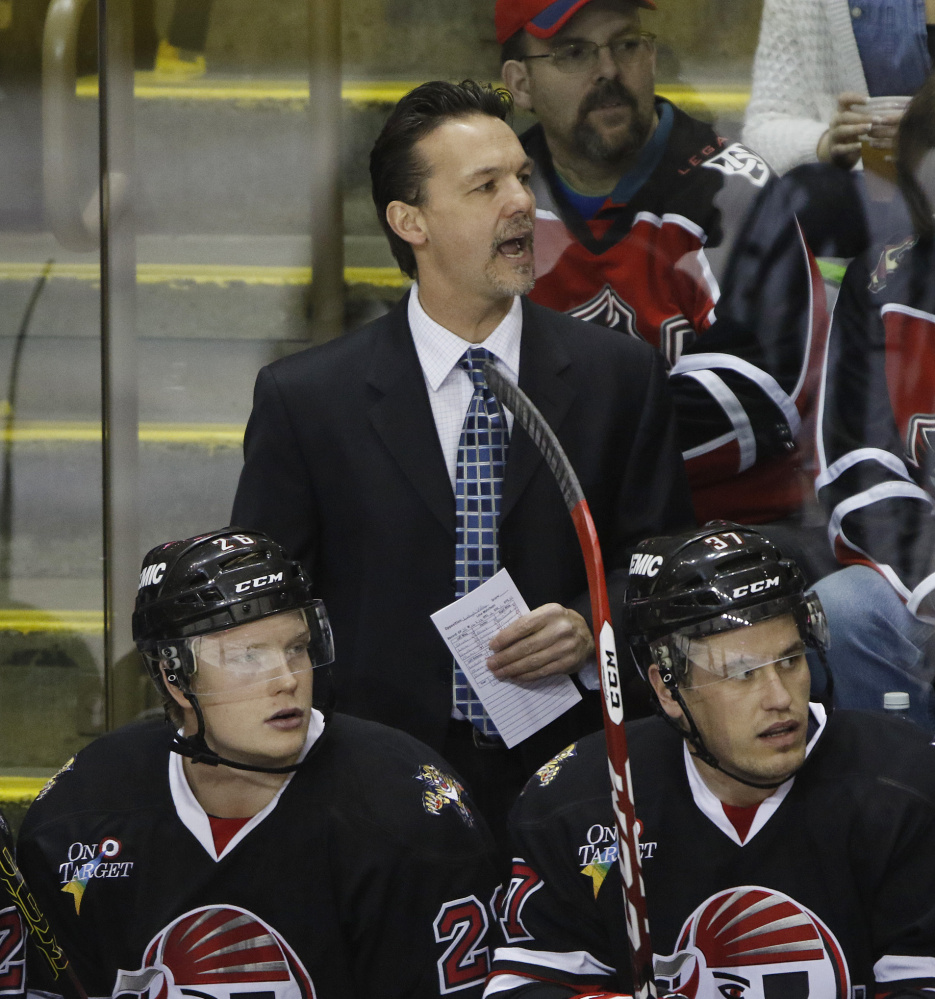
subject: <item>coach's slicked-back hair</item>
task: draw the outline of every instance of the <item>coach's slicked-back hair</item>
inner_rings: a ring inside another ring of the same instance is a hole
[[[513,102],[509,92],[466,80],[459,84],[442,81],[431,81],[417,87],[398,102],[377,138],[370,155],[372,194],[379,220],[388,238],[392,252],[401,270],[411,278],[416,278],[416,260],[411,246],[393,231],[386,218],[387,205],[396,200],[415,206],[422,204],[424,193],[423,185],[429,175],[428,166],[418,155],[415,149],[416,144],[446,121],[476,114],[483,114],[509,122],[512,116]]]
[[[917,178],[917,171],[927,156],[934,155],[935,147],[935,71],[933,71],[913,98],[901,120],[897,141],[897,172],[899,183],[911,214],[916,232],[922,237],[935,238],[935,192],[922,186]]]

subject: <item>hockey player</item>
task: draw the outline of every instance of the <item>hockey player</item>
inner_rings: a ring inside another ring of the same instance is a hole
[[[803,417],[813,410],[816,378],[806,377],[826,327],[823,287],[783,192],[773,187],[771,169],[755,152],[718,134],[655,93],[655,36],[641,29],[640,8],[656,8],[652,0],[496,0],[496,37],[501,44],[502,76],[518,107],[535,113],[540,122],[521,137],[534,162],[536,285],[530,296],[534,301],[648,341],[665,355],[698,522],[717,516],[759,524],[795,515],[805,494],[797,470],[810,447],[801,438]]]
[[[134,636],[173,719],[172,731],[157,722],[135,724],[104,736],[77,754],[44,789],[26,816],[20,839],[20,864],[89,995],[173,999],[183,996],[315,999],[366,997],[433,997],[456,989],[465,996],[479,995],[488,969],[488,905],[496,887],[490,838],[459,783],[433,751],[397,730],[313,708],[313,670],[333,659],[327,614],[302,569],[264,535],[230,529],[153,548],[144,560],[134,620]],[[59,992],[38,964],[29,967],[30,991]]]
[[[935,751],[915,726],[881,716],[843,711],[829,717],[821,704],[810,703],[806,647],[821,653],[825,630],[820,603],[803,589],[801,572],[759,533],[723,522],[692,533],[644,541],[633,556],[625,613],[629,643],[641,671],[651,684],[662,716],[628,725],[629,751],[658,990],[697,999],[920,996],[935,988]],[[631,987],[610,784],[601,734],[572,745],[531,780],[513,812],[514,867],[501,922],[508,943],[497,951],[485,997],[535,999],[614,995]]]

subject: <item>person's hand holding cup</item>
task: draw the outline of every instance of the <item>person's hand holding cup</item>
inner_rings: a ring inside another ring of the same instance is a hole
[[[867,99],[866,106],[871,118],[871,126],[866,135],[862,136],[860,142],[864,170],[895,185],[896,180],[895,141],[900,121],[911,99],[907,96],[881,96]],[[872,179],[868,176],[868,183]]]
[[[832,117],[827,130],[820,138],[817,148],[817,157],[820,162],[831,163],[845,169],[852,169],[861,157],[861,137],[867,134],[872,125],[871,113],[867,107],[868,98],[855,92],[845,92],[838,95],[837,102],[837,109]]]

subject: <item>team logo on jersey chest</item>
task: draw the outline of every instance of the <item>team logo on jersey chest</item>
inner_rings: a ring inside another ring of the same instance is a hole
[[[130,877],[135,862],[124,859],[122,855],[123,848],[120,841],[112,837],[104,837],[97,843],[74,842],[69,846],[66,861],[58,866],[60,882],[63,886],[61,890],[73,896],[76,912],[80,914],[81,905],[86,889],[92,880]]]
[[[543,788],[551,783],[558,775],[564,762],[572,757],[576,756],[576,743],[573,743],[550,760],[533,774]]]
[[[463,799],[464,789],[460,783],[434,765],[423,765],[414,777],[426,785],[422,793],[422,803],[426,812],[431,815],[438,815],[447,807],[453,808],[469,826],[473,827],[475,819]]]
[[[636,312],[608,283],[599,292],[585,303],[567,310],[570,316],[622,331],[630,335],[641,339],[636,328]]]
[[[655,978],[660,991],[676,992],[690,999],[721,995],[743,997],[795,997],[822,996],[831,999],[849,999],[851,993],[848,967],[841,947],[828,927],[813,913],[791,897],[767,888],[746,886],[724,890],[701,903],[683,924],[674,954],[654,957]]]
[[[249,996],[267,999],[315,999],[315,988],[303,964],[278,932],[249,911],[235,906],[223,905],[190,910],[163,928],[147,945],[141,968],[135,971],[119,970],[112,995],[127,999],[182,999],[187,995],[206,999],[232,999]]]

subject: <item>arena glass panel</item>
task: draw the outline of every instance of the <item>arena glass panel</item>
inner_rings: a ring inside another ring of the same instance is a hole
[[[241,462],[240,443],[260,365],[334,334],[310,285],[314,240],[322,237],[319,215],[332,209],[311,168],[321,154],[321,106],[309,107],[309,87],[330,85],[320,60],[336,57],[316,36],[326,7],[340,15],[341,102],[339,163],[344,280],[341,327],[349,329],[386,310],[409,286],[393,262],[370,202],[367,153],[389,109],[412,85],[430,78],[497,80],[500,63],[490,0],[441,5],[433,0],[290,0],[258,10],[254,0],[203,1],[152,0],[134,5],[133,177],[124,178],[120,239],[131,240],[136,279],[132,296],[116,306],[133,327],[138,376],[137,535],[129,565],[153,544],[226,524]],[[0,249],[4,263],[0,337],[4,401],[3,538],[0,773],[50,772],[101,729],[156,707],[133,657],[123,661],[117,690],[105,683],[100,372],[101,276],[97,251],[66,251],[51,236],[41,188],[39,44],[43,23],[23,0],[0,0],[0,48],[6,124],[22,141],[3,144],[4,176]],[[733,139],[740,137],[762,0],[660,0],[658,12],[644,12],[644,26],[657,34],[657,90]],[[91,19],[79,29],[75,101],[80,141],[68,159],[86,187],[82,210],[91,212],[99,149],[96,35]],[[56,624],[26,628],[20,610]],[[115,662],[130,654],[125,621]],[[133,594],[121,593],[118,607],[125,616]],[[520,114],[514,124],[520,132],[533,120]]]

